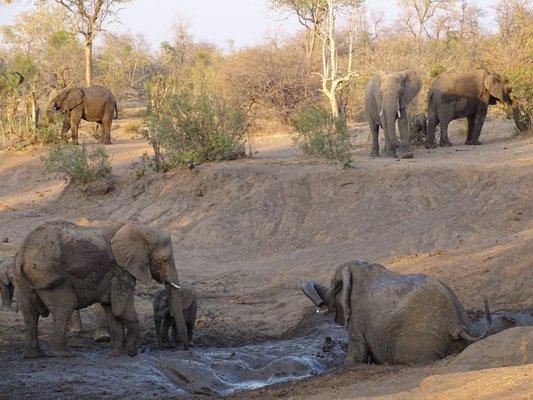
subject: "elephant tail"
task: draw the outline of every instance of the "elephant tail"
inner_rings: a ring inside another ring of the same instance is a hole
[[[117,104],[115,101],[114,110],[114,114],[113,119],[118,119],[118,111]]]
[[[487,322],[487,326],[485,332],[479,336],[475,337],[468,334],[466,330],[464,328],[459,334],[460,338],[468,342],[474,342],[478,341],[487,337],[489,332],[492,321],[492,320],[487,300],[485,298],[484,302],[485,310],[485,317]]]
[[[65,279],[65,277],[61,276],[59,276],[42,286],[36,286],[31,283],[23,268],[23,264],[20,267],[20,274],[19,274],[24,284],[33,290],[48,290],[53,289],[59,286]]]

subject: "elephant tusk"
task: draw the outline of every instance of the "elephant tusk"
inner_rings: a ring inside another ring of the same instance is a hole
[[[177,289],[181,289],[181,286],[178,285],[172,282],[168,282],[169,285]]]
[[[398,110],[397,112],[398,118],[401,118],[401,113],[399,109]]]
[[[379,116],[381,117],[383,114],[383,109],[381,109]]]

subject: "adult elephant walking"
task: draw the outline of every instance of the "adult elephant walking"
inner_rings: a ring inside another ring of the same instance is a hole
[[[125,223],[109,241],[101,228],[80,226],[67,222],[50,222],[37,227],[26,237],[15,258],[15,287],[17,299],[20,300],[25,326],[25,357],[38,357],[44,355],[39,345],[37,328],[39,316],[47,316],[50,312],[53,317],[53,328],[50,344],[50,355],[65,356],[69,354],[66,338],[67,322],[73,311],[98,302],[103,306],[109,319],[112,355],[128,354],[132,356],[136,355],[140,328],[134,305],[134,290],[137,280],[149,284],[152,279],[165,284],[172,314],[176,322],[178,332],[183,348],[187,348],[188,338],[184,319],[180,289],[170,234],[135,223]]]
[[[365,87],[365,105],[372,136],[372,147],[371,156],[379,156],[379,147],[378,136],[380,126],[384,132],[385,140],[385,154],[392,157],[399,156],[403,158],[412,158],[413,154],[411,150],[407,113],[406,108],[419,92],[422,85],[420,78],[414,70],[407,70],[399,73],[391,74],[379,73],[372,77]],[[396,122],[397,120],[400,134],[400,143],[396,135]]]
[[[111,128],[112,120],[118,118],[117,104],[114,96],[107,88],[100,86],[94,86],[85,88],[71,87],[53,90],[50,94],[47,108],[50,111],[62,111],[64,114],[64,120],[61,135],[65,136],[70,129],[71,132],[72,142],[78,145],[78,130],[81,119],[91,122],[97,122],[102,130],[101,144],[111,144]]]
[[[488,106],[500,101],[510,104],[512,103],[510,96],[511,90],[508,79],[496,73],[491,73],[485,69],[481,69],[466,73],[442,73],[433,80],[428,91],[428,125],[426,147],[431,148],[435,147],[435,134],[437,125],[441,126],[439,146],[452,146],[448,134],[448,126],[451,121],[460,118],[467,118],[468,126],[466,145],[480,145],[479,137],[487,114]]]
[[[491,321],[487,303],[485,307],[487,326],[486,331],[476,338],[470,332],[470,323],[464,308],[460,301],[448,287],[436,279],[419,274],[413,275],[396,274],[377,264],[356,261],[340,265],[335,271],[329,288],[313,282],[308,282],[302,285],[302,290],[322,312],[335,311],[335,323],[346,327],[349,337],[347,363],[366,363],[370,357],[375,363],[408,364],[418,364],[431,362],[462,351],[469,343],[484,338],[488,333]]]

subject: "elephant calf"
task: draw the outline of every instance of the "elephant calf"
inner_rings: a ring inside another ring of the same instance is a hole
[[[410,122],[410,140],[411,144],[416,145],[423,145],[426,139],[427,129],[427,117],[425,113],[419,113],[412,118]]]
[[[168,299],[167,291],[164,288],[155,295],[153,303],[155,331],[160,348],[169,347],[175,347],[179,342],[175,321],[171,314]],[[196,292],[192,286],[182,283],[181,287],[182,303],[183,313],[187,330],[188,338],[188,345],[192,347],[192,342],[193,332],[196,320],[197,308],[197,296]],[[169,340],[169,330],[171,330],[171,337]]]
[[[12,302],[14,294],[14,259],[4,259],[0,264],[0,289],[2,296],[2,310],[11,311],[12,309]]]
[[[470,323],[465,310],[460,301],[446,285],[436,279],[420,274],[398,274],[390,271],[381,265],[356,261],[343,264],[336,268],[329,288],[313,282],[308,282],[301,286],[304,293],[318,306],[321,313],[335,311],[335,322],[347,328],[349,339],[348,346],[347,363],[364,363],[370,359],[379,364],[419,364],[431,362],[462,351],[469,343],[482,339],[487,335],[490,327],[491,319],[487,303],[485,307],[488,328],[481,335],[474,337],[470,332]]]

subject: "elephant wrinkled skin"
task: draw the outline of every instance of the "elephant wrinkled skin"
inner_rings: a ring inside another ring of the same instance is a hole
[[[372,138],[372,147],[371,156],[379,157],[379,146],[378,137],[380,126],[384,133],[385,143],[385,154],[391,157],[413,158],[413,154],[411,150],[408,124],[407,107],[420,91],[422,84],[420,78],[414,70],[407,70],[399,73],[391,74],[378,73],[369,80],[365,87],[365,107],[368,117]],[[400,143],[396,134],[396,122],[397,120],[400,134]]]
[[[39,345],[37,324],[39,316],[46,316],[51,313],[53,317],[53,329],[50,341],[50,355],[65,356],[69,354],[66,339],[67,323],[72,312],[99,302],[106,311],[110,326],[112,355],[136,355],[140,328],[133,301],[136,280],[149,284],[153,279],[160,283],[165,283],[169,295],[172,315],[175,319],[183,348],[187,348],[188,338],[182,310],[181,297],[170,234],[135,223],[125,223],[110,240],[100,228],[79,226],[68,222],[47,222],[29,233],[15,256],[15,288],[17,298],[20,302],[25,324],[25,357],[36,357],[44,355]]]
[[[421,364],[431,362],[462,351],[468,344],[486,336],[490,326],[490,314],[486,303],[485,308],[488,325],[486,331],[478,337],[473,337],[469,331],[470,325],[465,309],[459,300],[449,288],[438,280],[421,274],[405,275],[393,273],[380,265],[356,261],[340,265],[335,271],[329,288],[313,282],[302,285],[302,291],[318,306],[323,308],[322,299],[329,311],[335,312],[335,322],[347,329],[349,337],[347,363],[365,363],[370,359],[379,364]]]
[[[72,143],[78,144],[78,130],[81,119],[91,122],[97,122],[102,130],[101,144],[111,144],[111,136],[110,136],[112,120],[118,118],[117,104],[114,96],[107,88],[100,86],[93,86],[84,88],[72,87],[53,90],[50,94],[47,107],[49,111],[62,111],[64,114],[64,120],[61,135],[63,137],[71,130]]]

